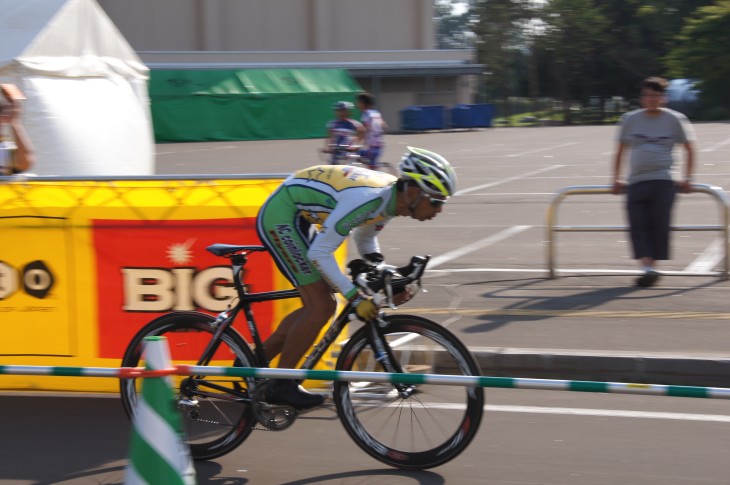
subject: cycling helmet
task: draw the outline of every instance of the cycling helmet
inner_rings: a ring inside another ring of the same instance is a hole
[[[346,101],[339,101],[335,103],[334,102],[333,109],[336,110],[352,110],[354,107],[353,103]]]
[[[453,195],[456,191],[456,175],[453,169],[447,160],[441,156],[433,152],[423,149],[411,147],[407,147],[408,151],[403,157],[399,165],[400,178],[406,180],[412,180],[426,193],[430,195],[449,197]]]

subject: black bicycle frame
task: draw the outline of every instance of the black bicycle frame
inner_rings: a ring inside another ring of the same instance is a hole
[[[239,313],[243,310],[248,328],[254,343],[254,353],[261,367],[268,367],[269,363],[264,352],[263,345],[250,304],[262,302],[294,298],[301,296],[296,289],[248,293],[241,279],[241,272],[247,261],[246,255],[242,254],[231,255],[231,264],[233,272],[233,283],[240,301],[230,309],[228,315],[218,325],[211,339],[198,362],[198,366],[204,366],[208,364],[221,342],[220,338],[225,329],[232,325]],[[312,369],[317,363],[349,322],[352,311],[349,301],[302,364],[302,369]],[[385,339],[377,321],[366,322],[369,328],[369,335],[372,347],[377,359],[387,372],[399,372],[403,371],[389,346],[385,344]]]

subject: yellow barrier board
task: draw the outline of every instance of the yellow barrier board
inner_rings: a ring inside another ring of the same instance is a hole
[[[256,214],[267,197],[280,183],[281,179],[80,181],[43,181],[12,182],[0,185],[0,331],[0,363],[8,365],[36,365],[98,367],[118,367],[127,344],[140,328],[155,317],[174,310],[199,310],[213,315],[225,309],[236,291],[229,287],[231,276],[228,263],[204,250],[213,243],[260,244],[255,227]],[[114,379],[2,375],[0,379],[0,390],[118,391]],[[246,272],[257,275],[248,281],[251,292],[291,288],[268,255],[262,253],[250,257]],[[254,307],[256,319],[265,338],[277,321],[300,304],[298,299],[259,303]],[[343,245],[335,256],[343,263],[347,249]],[[332,356],[319,366],[333,368]],[[248,331],[239,323],[238,330],[247,337]]]

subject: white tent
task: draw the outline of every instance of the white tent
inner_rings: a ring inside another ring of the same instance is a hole
[[[149,175],[154,173],[154,145],[147,87],[149,71],[100,6],[93,0],[0,0],[0,82],[16,83],[28,98],[24,105],[24,124],[36,150],[37,164],[30,172],[39,175],[79,176],[112,175]]]

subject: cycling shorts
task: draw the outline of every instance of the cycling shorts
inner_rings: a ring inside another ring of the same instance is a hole
[[[316,282],[323,279],[319,272],[307,257],[314,230],[311,223],[304,218],[283,187],[279,187],[269,198],[260,209],[257,219],[257,231],[263,245],[268,249],[281,273],[296,287]]]

